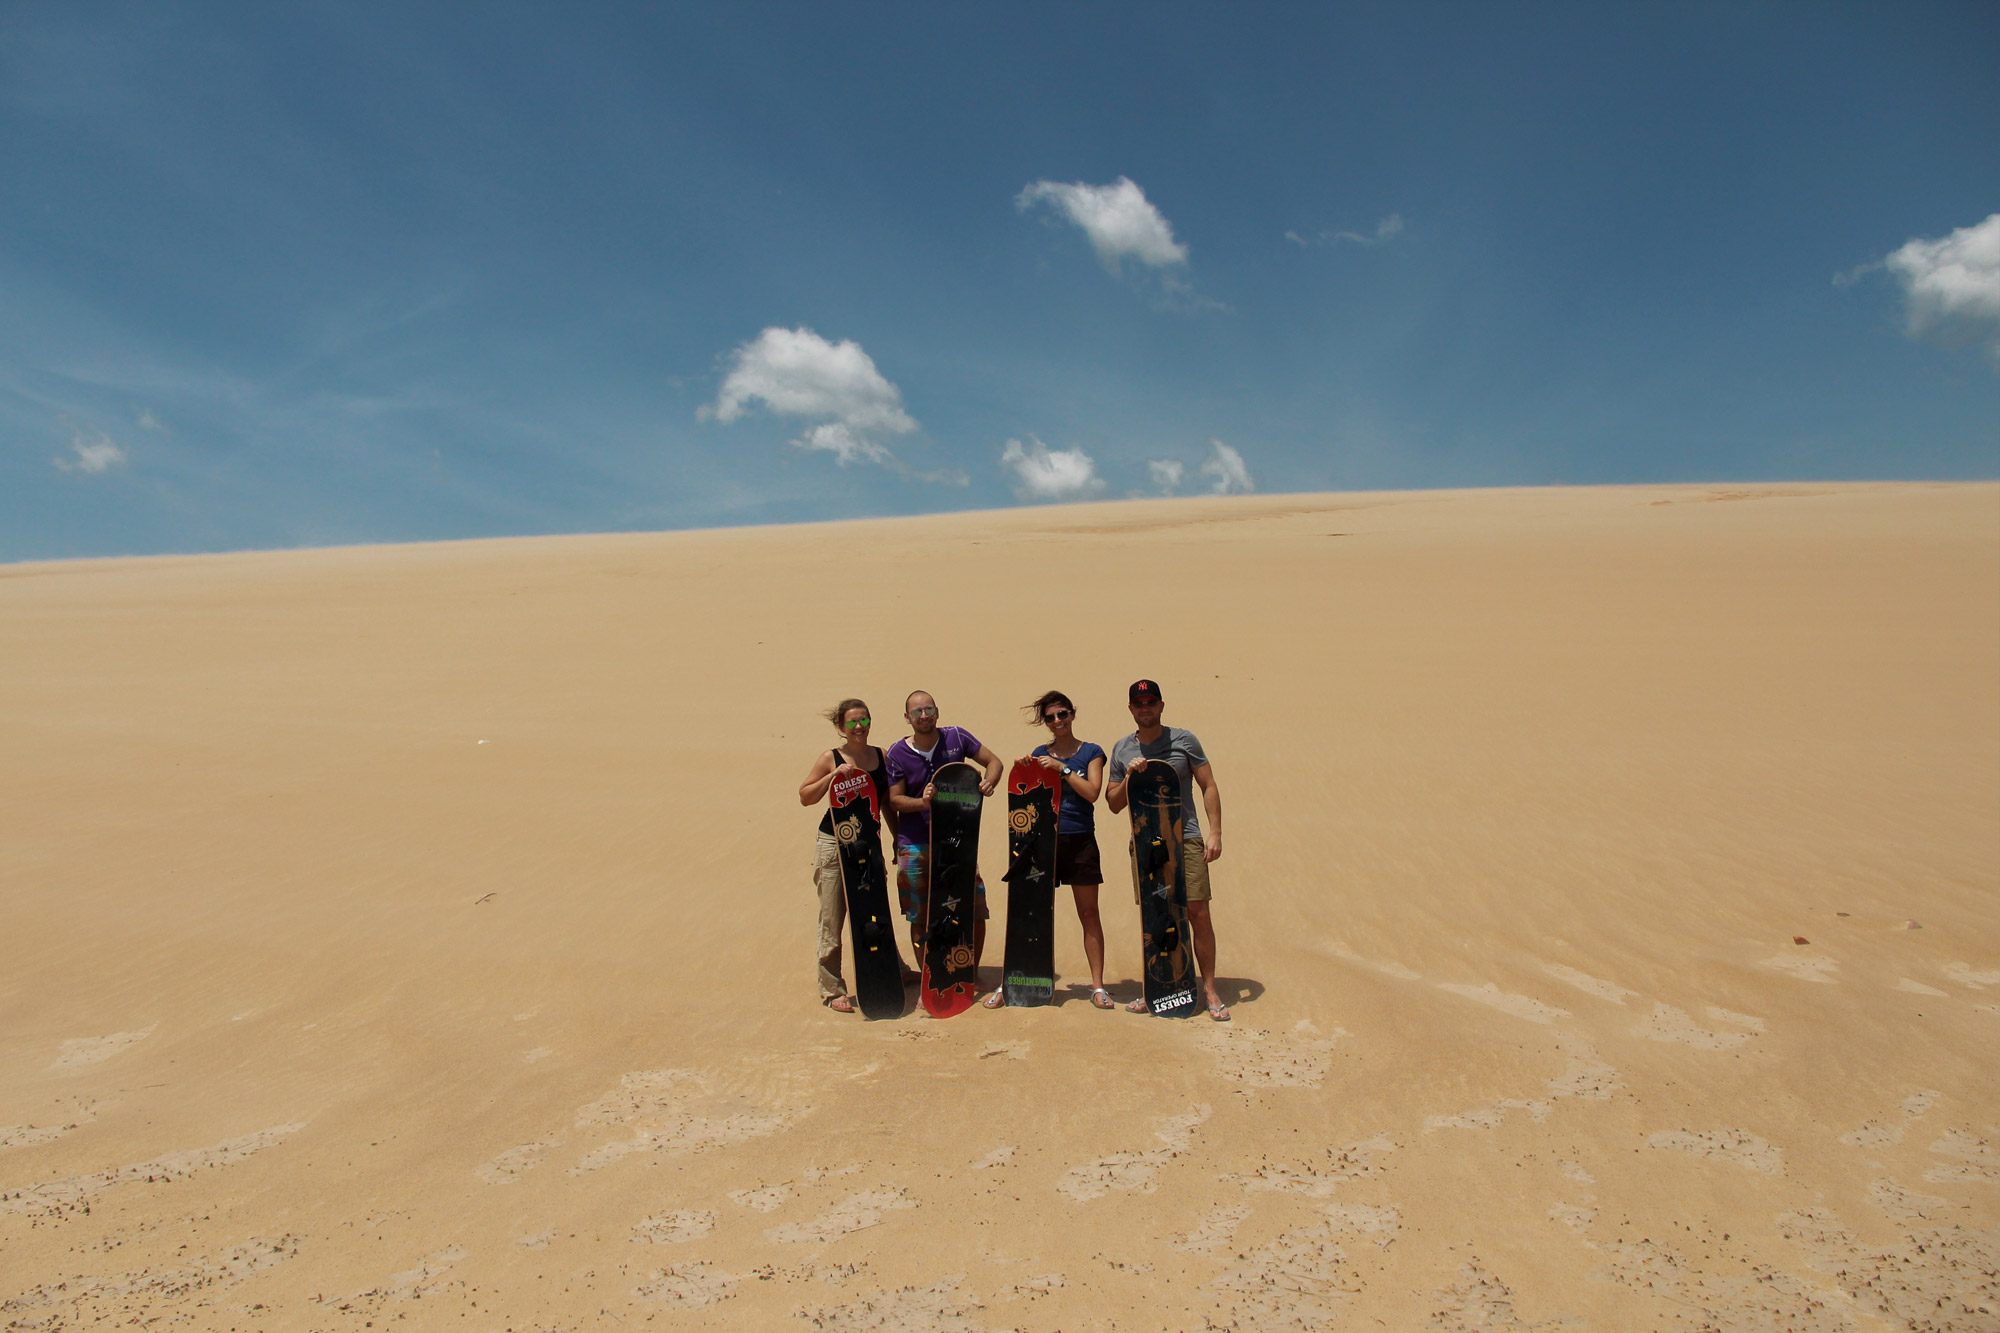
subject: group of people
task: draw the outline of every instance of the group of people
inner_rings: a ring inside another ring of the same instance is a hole
[[[1188,919],[1209,1016],[1227,1022],[1230,1014],[1217,992],[1209,865],[1222,853],[1220,792],[1209,761],[1194,732],[1162,724],[1164,700],[1157,682],[1140,679],[1128,688],[1128,706],[1136,729],[1106,750],[1075,735],[1076,705],[1061,691],[1049,690],[1026,707],[1029,724],[1047,727],[1049,739],[1025,756],[1060,774],[1062,781],[1056,856],[1057,881],[1072,888],[1091,977],[1091,1003],[1102,1010],[1116,1006],[1104,984],[1105,946],[1098,896],[1103,879],[1093,811],[1101,795],[1114,815],[1126,810],[1129,779],[1152,762],[1173,767],[1183,794],[1183,857]],[[968,762],[981,768],[980,792],[990,798],[1003,780],[1003,763],[988,746],[963,727],[941,725],[936,699],[920,689],[906,697],[904,716],[912,734],[884,750],[869,743],[872,716],[864,700],[845,698],[825,714],[841,738],[840,745],[818,753],[798,793],[803,807],[825,802],[835,782],[865,773],[894,832],[895,880],[901,913],[910,925],[912,952],[920,962],[928,923],[930,811],[935,773],[948,763]],[[821,820],[813,863],[819,905],[818,982],[822,1003],[839,1012],[855,1011],[842,976],[845,895],[830,808]],[[983,878],[975,876],[975,952],[982,955],[989,912]],[[981,1002],[990,1009],[1005,1005],[1005,989],[996,989]],[[1140,878],[1127,841],[1136,904]],[[917,984],[921,974],[905,966],[904,985]],[[1142,997],[1126,1005],[1133,1013],[1148,1011]]]

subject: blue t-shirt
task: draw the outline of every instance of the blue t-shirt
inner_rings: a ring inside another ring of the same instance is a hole
[[[1058,825],[1059,834],[1076,834],[1094,831],[1094,805],[1084,800],[1065,779]],[[1094,759],[1107,757],[1105,751],[1094,743],[1083,741],[1074,755],[1062,761],[1068,770],[1080,776],[1087,776],[1090,764]],[[1042,756],[1051,754],[1049,746],[1043,743],[1032,750],[1032,756]]]

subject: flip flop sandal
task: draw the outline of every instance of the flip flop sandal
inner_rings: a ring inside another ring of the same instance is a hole
[[[996,1009],[1005,1005],[1005,991],[997,989],[981,1001],[983,1007],[990,1009]]]
[[[1127,1011],[1136,1014],[1150,1014],[1150,1007],[1145,999],[1141,997],[1130,1002],[1124,1006]]]
[[[1219,1003],[1208,1007],[1208,1015],[1214,1022],[1231,1022],[1231,1016],[1226,1006]]]
[[[828,998],[823,1002],[827,1008],[840,1013],[851,1013],[856,1012],[855,1004],[849,996],[841,995]]]
[[[1091,994],[1091,1002],[1096,1009],[1112,1009],[1116,1007],[1115,1001],[1111,998],[1107,990],[1101,987],[1093,990]]]

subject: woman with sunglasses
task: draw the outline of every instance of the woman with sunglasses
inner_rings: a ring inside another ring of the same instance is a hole
[[[1103,984],[1104,936],[1097,902],[1102,876],[1094,828],[1094,804],[1102,790],[1107,753],[1096,744],[1075,738],[1072,731],[1075,707],[1067,695],[1051,689],[1025,708],[1031,724],[1047,725],[1051,741],[1035,748],[1029,757],[1061,775],[1063,788],[1059,812],[1056,857],[1056,882],[1072,886],[1092,983],[1091,1003],[1102,1010],[1115,1007]],[[1004,988],[987,997],[984,1003],[991,1009],[1005,1004]]]
[[[846,698],[825,714],[842,738],[841,746],[819,753],[798,793],[802,806],[809,807],[826,800],[835,780],[860,772],[870,777],[882,819],[888,816],[889,777],[883,751],[867,743],[872,721],[867,704],[859,699]],[[819,901],[818,980],[822,1003],[840,1013],[855,1013],[856,1005],[846,990],[842,972],[842,933],[846,912],[845,891],[830,807],[819,824],[813,870]]]

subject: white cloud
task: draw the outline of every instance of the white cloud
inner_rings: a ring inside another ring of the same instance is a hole
[[[1211,444],[1211,455],[1198,469],[1199,474],[1210,480],[1209,492],[1220,495],[1249,492],[1254,489],[1254,481],[1241,455],[1237,450],[1218,439],[1212,439]]]
[[[1211,439],[1209,457],[1191,470],[1205,481],[1207,493],[1219,495],[1246,493],[1254,490],[1254,481],[1239,451],[1218,439]],[[1153,459],[1146,463],[1153,484],[1162,495],[1173,495],[1188,476],[1189,466],[1177,459]]]
[[[162,432],[166,429],[151,409],[141,409],[135,419],[137,424],[141,429],[151,432]]]
[[[1906,305],[1906,325],[1909,335],[1956,347],[1981,343],[2000,366],[2000,212],[1972,226],[1960,228],[1940,240],[1912,239],[1882,261],[1903,285]]]
[[[1327,245],[1345,241],[1371,248],[1386,243],[1404,230],[1406,225],[1400,214],[1392,213],[1379,221],[1372,235],[1349,231],[1323,230],[1311,236],[1305,236],[1295,231],[1284,232],[1285,238],[1301,246]]]
[[[879,433],[906,434],[917,430],[919,424],[903,409],[899,388],[880,374],[870,356],[852,339],[831,343],[808,328],[784,329],[773,325],[729,355],[729,369],[715,403],[698,409],[698,417],[728,423],[739,419],[757,402],[776,415],[832,418],[791,442],[801,449],[833,453],[841,466],[859,462],[892,463],[894,454],[874,436]]]
[[[1015,495],[1024,501],[1061,502],[1088,499],[1103,492],[1105,484],[1097,474],[1093,459],[1081,449],[1051,450],[1037,438],[1030,436],[1027,447],[1015,439],[1008,440],[1000,458],[1002,466],[1013,473]]]
[[[1187,263],[1188,248],[1174,239],[1171,225],[1132,180],[1122,176],[1112,184],[1099,186],[1040,180],[1025,187],[1016,198],[1017,207],[1024,210],[1045,202],[1084,231],[1102,263],[1109,271],[1118,272],[1124,259],[1129,258],[1159,270]]]
[[[858,462],[887,463],[893,456],[885,446],[856,432],[842,421],[817,425],[793,442],[795,446],[811,451],[833,452],[838,463],[843,466]]]
[[[51,461],[58,469],[89,474],[101,474],[126,463],[127,455],[107,434],[71,427],[72,435],[70,446],[72,456],[55,456]]]

